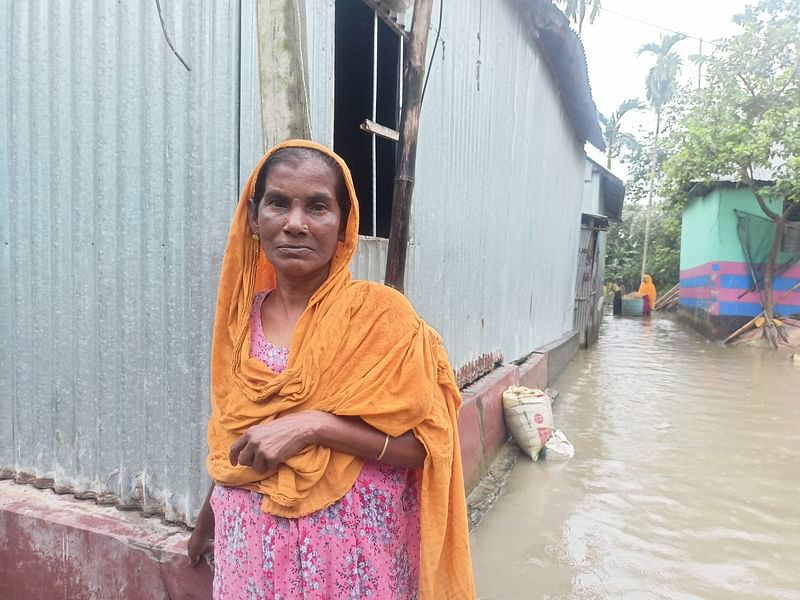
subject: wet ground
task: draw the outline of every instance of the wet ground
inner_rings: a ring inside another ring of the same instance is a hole
[[[731,599],[800,599],[800,365],[792,362],[787,354],[746,347],[726,348],[707,341],[668,319],[609,319],[605,321],[598,346],[578,353],[556,385],[562,394],[554,408],[555,423],[575,445],[576,456],[568,462],[532,462],[523,457],[517,462],[504,494],[472,534],[473,559],[479,599]]]

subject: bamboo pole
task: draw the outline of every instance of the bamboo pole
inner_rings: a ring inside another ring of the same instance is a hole
[[[411,204],[415,179],[415,165],[422,93],[425,75],[425,62],[432,9],[432,0],[415,0],[412,24],[404,68],[403,81],[403,105],[400,125],[397,166],[394,184],[392,214],[385,275],[385,283],[403,293],[408,240]]]
[[[657,301],[657,305],[663,304],[668,302],[675,298],[679,294],[679,290],[672,290],[664,295]]]
[[[654,310],[660,310],[670,303],[679,295],[680,287],[678,283],[655,302]]]
[[[764,311],[761,312],[727,337],[723,342],[724,345],[728,343],[751,328],[760,317],[764,316]],[[796,290],[800,288],[800,282],[798,282],[778,299],[774,304],[776,306],[787,297]]]
[[[755,317],[746,323],[738,329],[729,335],[723,342],[723,344],[727,344],[731,341],[735,339],[747,331],[752,328],[758,318],[760,318],[763,314],[763,310]]]

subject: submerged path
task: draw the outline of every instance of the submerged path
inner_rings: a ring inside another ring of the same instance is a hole
[[[707,341],[668,319],[615,319],[607,317],[597,347],[577,354],[555,387],[562,393],[554,408],[555,423],[575,445],[577,455],[569,462],[532,462],[522,457],[515,467],[505,493],[472,534],[473,561],[480,599],[657,599],[800,599],[800,367],[784,356],[753,348],[727,348]]]

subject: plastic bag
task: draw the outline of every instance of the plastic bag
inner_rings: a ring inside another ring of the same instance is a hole
[[[550,438],[553,425],[551,401],[548,395],[540,390],[521,387],[511,386],[503,394],[503,404],[506,423],[513,438],[522,451],[534,460],[538,460],[539,453]]]
[[[573,444],[568,440],[561,430],[555,429],[547,442],[543,451],[543,458],[550,460],[567,460],[573,458],[575,452]]]

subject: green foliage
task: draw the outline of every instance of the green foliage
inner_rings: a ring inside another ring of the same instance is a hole
[[[607,117],[598,112],[598,118],[602,126],[607,149],[607,169],[611,168],[612,159],[618,157],[622,147],[626,147],[630,152],[640,152],[640,147],[635,137],[630,134],[621,131],[621,121],[626,113],[643,109],[645,106],[643,102],[637,98],[624,100],[612,114]]]
[[[650,229],[653,212],[651,208],[656,187],[656,182],[658,175],[656,168],[659,151],[659,136],[662,130],[662,116],[665,109],[673,98],[677,84],[677,79],[682,63],[682,59],[672,51],[674,45],[685,38],[684,34],[676,33],[668,36],[661,35],[661,40],[659,44],[646,44],[639,49],[639,54],[648,53],[654,54],[656,59],[655,63],[649,72],[646,81],[647,97],[656,115],[656,119],[651,154],[651,168],[649,176],[648,208],[646,212],[642,262],[642,275],[650,269],[646,269],[650,242]]]
[[[693,181],[713,182],[723,176],[730,177],[751,189],[764,214],[776,224],[777,235],[773,236],[765,263],[760,293],[766,321],[764,334],[772,348],[778,347],[779,335],[771,319],[774,306],[773,285],[782,230],[792,206],[775,211],[767,205],[761,192],[760,181],[767,180],[774,183],[772,193],[794,202],[800,201],[800,8],[795,0],[762,0],[733,19],[741,28],[738,33],[717,43],[717,48],[707,60],[707,86],[695,95],[689,115],[671,141],[674,155],[666,165],[670,183],[668,188],[677,192],[686,191]]]
[[[665,36],[661,34],[659,43],[651,43],[643,45],[639,50],[638,54],[654,54],[656,61],[649,71],[646,81],[646,90],[647,98],[655,112],[659,114],[670,101],[675,93],[677,79],[682,63],[682,58],[673,51],[674,45],[686,38],[681,32]]]
[[[641,204],[627,203],[624,208],[622,222],[611,224],[609,228],[606,261],[606,277],[610,280],[617,276],[623,276],[628,291],[636,291],[639,285],[645,224],[645,211]],[[648,261],[648,272],[652,275],[660,295],[679,282],[681,211],[669,203],[659,203],[653,207],[653,221],[651,227],[650,250]]]
[[[624,155],[630,173],[626,181],[626,199],[621,223],[612,223],[609,228],[607,249],[606,274],[609,279],[617,275],[624,276],[628,289],[638,289],[643,249],[649,179],[650,160],[654,141],[653,133],[641,136],[641,152],[627,151]],[[653,204],[647,270],[653,277],[659,291],[666,291],[679,281],[680,245],[682,206],[670,197],[664,197],[661,187],[663,181],[661,166],[669,156],[668,149],[660,145],[657,154],[656,184],[660,198]],[[673,111],[668,109],[665,115],[665,127],[671,127],[674,122]]]
[[[763,0],[754,6],[750,6],[733,20],[742,28],[740,32],[719,42],[715,51],[705,62],[707,70],[707,85],[694,96],[688,116],[670,141],[674,155],[666,165],[672,189],[687,189],[692,181],[712,182],[720,176],[732,176],[747,186],[758,178],[758,169],[766,169],[771,172],[778,193],[789,200],[800,200],[800,10],[795,0]]]
[[[654,141],[654,131],[638,135],[638,149],[623,148],[621,158],[628,168],[625,202],[621,223],[611,223],[608,235],[606,266],[606,276],[609,280],[618,275],[623,276],[629,291],[638,289],[643,247],[650,165]],[[658,198],[653,207],[647,270],[653,277],[660,294],[666,291],[679,282],[680,247],[682,204],[671,188],[667,187],[662,167],[671,155],[672,147],[659,144],[656,157],[656,189]],[[662,119],[664,132],[672,132],[685,117],[686,100],[689,94],[688,89],[677,86],[671,103],[664,108]]]

